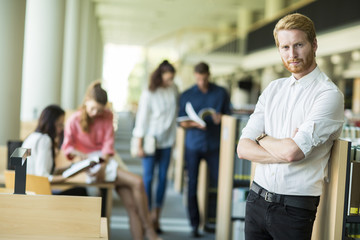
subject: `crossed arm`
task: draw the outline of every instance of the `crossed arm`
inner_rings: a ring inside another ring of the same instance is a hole
[[[301,149],[297,145],[291,138],[278,139],[268,136],[259,141],[259,145],[254,141],[250,139],[246,138],[240,140],[237,147],[237,153],[239,158],[246,159],[254,162],[263,163],[287,163],[302,160],[305,156]]]

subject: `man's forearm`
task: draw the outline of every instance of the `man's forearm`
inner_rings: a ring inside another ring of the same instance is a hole
[[[259,141],[259,145],[266,151],[270,154],[275,158],[280,160],[284,162],[292,162],[301,160],[305,157],[303,153],[299,147],[297,145],[291,138],[277,139],[273,137],[269,136],[267,136]]]
[[[286,161],[279,159],[278,159],[267,151],[261,146],[257,144],[253,141],[249,139],[245,138],[240,140],[238,144],[237,151],[238,157],[242,159],[246,159],[253,162],[262,163],[282,163],[286,162]]]
[[[197,128],[205,130],[204,129],[206,128],[202,126],[196,122],[191,120],[186,121],[180,122],[180,126],[186,129],[189,128]]]

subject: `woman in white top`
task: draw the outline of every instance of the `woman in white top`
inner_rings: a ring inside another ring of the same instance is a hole
[[[167,179],[167,172],[170,160],[171,152],[172,147],[175,141],[177,108],[178,93],[177,88],[173,81],[175,73],[175,68],[165,59],[152,74],[150,80],[148,89],[144,90],[140,99],[133,136],[139,137],[138,148],[138,156],[143,158],[142,162],[144,171],[143,174],[143,180],[148,198],[149,208],[152,212],[152,217],[155,229],[158,233],[162,233],[159,224],[159,219],[162,206],[164,201]],[[155,155],[151,156],[145,155],[143,147],[143,140],[145,136],[153,136],[156,140],[156,148]],[[155,166],[158,166],[158,182],[155,203],[155,207],[152,209],[152,187],[153,175]]]
[[[50,182],[60,182],[64,180],[61,174],[66,168],[56,168],[55,161],[55,156],[59,150],[59,146],[63,136],[64,124],[64,119],[65,113],[63,109],[56,105],[49,105],[41,113],[35,132],[31,133],[25,140],[22,145],[22,147],[31,149],[31,156],[28,157],[27,166],[27,174],[48,177]],[[86,189],[82,187],[77,187],[61,191],[55,191],[54,194],[69,195],[75,195],[86,196],[87,194]]]

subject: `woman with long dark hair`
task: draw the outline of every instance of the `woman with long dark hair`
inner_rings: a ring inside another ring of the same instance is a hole
[[[143,158],[142,162],[144,171],[143,174],[143,179],[149,203],[149,207],[152,211],[152,218],[155,229],[158,233],[162,233],[159,223],[160,214],[164,202],[167,180],[167,172],[171,156],[171,151],[175,141],[178,91],[176,86],[173,82],[175,74],[175,68],[165,59],[154,71],[151,76],[149,86],[142,94],[140,99],[133,136],[139,137],[138,148],[138,156]],[[143,139],[147,136],[155,137],[156,141],[156,150],[154,155],[148,155],[144,152],[143,145]],[[155,202],[154,207],[152,203],[152,186],[154,171],[154,167],[158,167],[158,178]]]
[[[61,141],[63,136],[64,120],[65,113],[63,109],[56,105],[48,105],[42,112],[39,119],[35,132],[31,133],[25,140],[22,145],[22,147],[31,149],[31,156],[29,157],[29,161],[27,161],[27,173],[35,175],[48,177],[51,182],[61,181],[65,179],[60,175],[52,175],[57,170],[55,164],[55,156],[58,151],[60,147],[59,145]]]
[[[115,160],[113,118],[112,112],[105,107],[108,101],[107,93],[102,87],[100,82],[94,82],[89,87],[87,91],[82,105],[80,109],[70,117],[65,126],[64,139],[62,148],[69,159],[79,157],[84,159],[91,155],[96,155],[104,159],[104,163],[96,165],[89,170],[89,181],[97,181],[95,182],[109,181],[114,182],[116,191],[122,200],[130,218],[130,229],[134,240],[143,240],[144,236],[150,240],[159,240],[151,223],[149,212],[147,208],[147,199],[142,179],[138,176],[128,171],[125,165],[120,162]]]

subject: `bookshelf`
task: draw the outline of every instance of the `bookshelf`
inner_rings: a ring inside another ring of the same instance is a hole
[[[359,156],[360,150],[358,152],[359,146],[353,146],[352,148],[349,142],[349,152],[347,162],[345,190],[345,202],[344,206],[342,235],[343,239],[356,239],[360,238],[360,215],[358,212],[360,206],[360,167]],[[356,212],[353,212],[355,207],[358,211]]]
[[[233,198],[233,189],[237,187],[249,187],[251,163],[249,161],[238,158],[236,152],[237,143],[242,129],[246,124],[250,114],[237,114],[230,116],[223,116],[221,130],[219,174],[217,206],[216,235],[216,240],[230,240],[232,236],[232,224],[234,220],[244,221],[244,218],[238,216],[234,217],[232,212],[233,204],[232,202]]]

